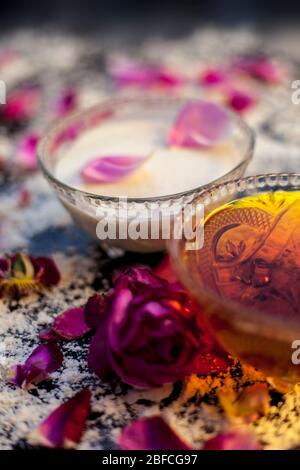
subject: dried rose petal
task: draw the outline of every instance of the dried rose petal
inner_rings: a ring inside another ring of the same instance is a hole
[[[9,270],[10,266],[9,261],[5,258],[0,258],[0,279],[5,277],[7,274]]]
[[[88,417],[90,406],[91,395],[90,391],[85,389],[80,392],[54,410],[39,426],[32,436],[33,441],[43,446],[50,448],[63,448],[67,449],[74,448],[80,440],[85,429],[87,417]]]
[[[61,351],[57,344],[53,343],[45,345],[40,345],[36,347],[29,357],[28,357],[23,365],[17,365],[12,368],[12,376],[9,381],[11,383],[21,388],[28,389],[32,384],[36,384],[43,381],[48,378],[49,374],[55,371],[61,367],[63,360],[63,356]]]
[[[186,444],[171,428],[161,416],[154,416],[152,417],[139,419],[124,428],[119,438],[119,444],[122,450],[191,450],[191,447]]]
[[[107,296],[96,294],[89,298],[84,308],[84,312],[85,320],[86,324],[92,329],[96,329],[106,320],[107,316],[107,301],[108,293]]]
[[[241,418],[248,423],[254,421],[260,417],[264,416],[268,413],[270,406],[270,397],[267,384],[261,383],[257,383],[243,389],[239,394],[234,391],[220,391],[218,395],[221,405],[228,417]]]
[[[38,134],[34,133],[30,133],[23,136],[17,145],[16,152],[16,157],[18,162],[25,168],[31,170],[36,169],[37,167],[36,149],[40,138]]]
[[[109,350],[109,346],[107,340],[107,323],[102,325],[96,332],[90,343],[90,347],[88,359],[88,363],[90,370],[94,372],[101,380],[108,382],[115,374],[111,364],[110,354]]]
[[[135,294],[135,290],[139,288],[142,285],[148,286],[153,289],[164,288],[168,288],[168,281],[156,275],[154,271],[145,266],[140,266],[136,267],[131,267],[126,269],[120,273],[114,280],[115,286],[126,288],[130,288]]]
[[[168,144],[173,145],[195,148],[207,147],[215,145],[219,143],[229,135],[231,128],[229,115],[225,109],[215,103],[200,101],[191,101],[186,104],[180,112],[173,127],[170,131],[168,137]]]
[[[203,447],[203,450],[262,450],[262,446],[258,442],[254,434],[248,432],[244,431],[233,431],[220,434],[206,441]]]
[[[36,271],[36,279],[44,286],[49,287],[54,286],[58,284],[60,280],[60,273],[55,263],[51,258],[45,257],[32,257],[31,259],[33,264]]]
[[[148,88],[154,87],[171,88],[182,84],[184,81],[182,77],[169,70],[165,67],[158,65],[146,64],[140,63],[123,57],[111,60],[108,66],[108,70],[113,79],[116,81],[119,86],[138,86]]]
[[[105,183],[114,182],[124,178],[138,169],[146,160],[146,158],[134,156],[119,156],[105,156],[96,158],[91,161],[82,169],[81,174],[82,178],[88,183]]]
[[[8,96],[6,104],[2,108],[1,114],[6,122],[12,123],[19,122],[30,119],[34,116],[37,111],[39,105],[40,99],[40,92],[39,88],[31,86],[26,86],[15,90]]]
[[[45,342],[52,342],[52,341],[56,342],[61,340],[63,338],[61,338],[56,334],[54,332],[51,327],[47,329],[45,329],[39,332],[38,338],[42,341]]]
[[[78,102],[78,97],[77,90],[73,88],[64,89],[60,96],[58,97],[54,107],[55,113],[59,116],[64,116],[69,113],[75,110],[77,106]]]
[[[202,72],[199,79],[201,84],[202,85],[206,87],[213,87],[223,85],[227,82],[228,78],[227,74],[220,68],[209,68],[202,71]]]
[[[270,58],[261,56],[263,57],[242,57],[235,60],[234,61],[232,66],[235,71],[241,72],[266,83],[272,84],[276,84],[283,83],[287,79],[289,75],[288,71],[285,66],[281,63]]]
[[[53,260],[45,257],[33,257],[20,253],[16,254],[5,258],[8,264],[8,269],[4,272],[0,272],[0,296],[16,297],[17,298],[30,292],[38,291],[43,287],[50,287],[57,284],[60,279],[60,274]]]
[[[79,307],[75,308],[71,308],[67,310],[55,318],[52,328],[53,332],[63,339],[70,340],[78,339],[84,336],[91,331],[91,328],[86,324],[85,319],[85,315],[84,308]]]
[[[234,111],[242,113],[248,110],[254,106],[257,102],[257,98],[253,92],[234,88],[227,91],[227,97],[226,99],[227,103]]]

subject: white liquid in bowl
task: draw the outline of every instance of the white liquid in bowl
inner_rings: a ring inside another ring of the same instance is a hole
[[[77,140],[65,152],[63,158],[58,161],[55,171],[56,178],[68,185],[94,194],[113,197],[124,196],[138,198],[156,197],[175,194],[193,189],[205,184],[223,175],[231,170],[239,160],[238,149],[230,142],[226,142],[211,149],[192,149],[166,146],[166,139],[168,126],[160,122],[133,120],[120,120],[105,123],[95,129],[88,131]],[[133,155],[143,157],[149,157],[141,167],[121,180],[115,182],[94,184],[85,182],[81,176],[81,171],[88,162],[98,157],[113,155]]]

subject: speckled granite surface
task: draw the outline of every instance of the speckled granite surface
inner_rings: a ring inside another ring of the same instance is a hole
[[[92,390],[92,410],[88,423],[88,428],[78,449],[112,449],[116,447],[115,438],[121,427],[136,417],[160,410],[189,441],[198,446],[205,439],[224,427],[225,421],[216,397],[216,389],[221,383],[212,378],[209,385],[203,386],[202,379],[196,379],[155,390],[144,392],[134,390],[120,383],[105,385],[89,372],[85,359],[89,340],[63,344],[65,360],[63,368],[52,375],[51,380],[36,387],[29,392],[23,392],[5,383],[7,366],[24,360],[37,342],[37,333],[52,321],[56,314],[68,307],[82,304],[94,290],[108,289],[113,270],[122,265],[138,262],[155,265],[161,258],[161,254],[148,256],[114,253],[106,253],[75,226],[39,174],[22,174],[8,151],[8,158],[12,159],[5,171],[0,174],[0,252],[10,252],[19,249],[35,254],[53,255],[59,266],[63,277],[59,287],[43,295],[34,295],[17,302],[0,301],[0,449],[27,448],[30,444],[30,433],[46,415],[68,397],[86,386]],[[35,34],[24,31],[2,39],[2,47],[13,46],[22,52],[24,59],[19,69],[6,78],[11,87],[27,79],[42,83],[47,102],[63,84],[71,81],[81,86],[85,106],[113,92],[105,78],[103,67],[105,56],[118,50],[118,45],[110,46],[103,41],[91,41],[54,34]],[[173,65],[197,70],[199,63],[213,58],[224,60],[225,56],[256,51],[273,52],[288,59],[297,72],[297,49],[293,50],[294,40],[288,35],[273,48],[272,36],[263,38],[250,31],[243,30],[222,32],[208,28],[185,39],[172,40],[149,39],[138,48],[129,48],[128,52],[153,60],[166,60]],[[290,83],[287,87],[266,96],[261,107],[248,119],[258,132],[256,156],[249,169],[249,173],[278,170],[299,170],[299,147],[285,136],[274,133],[273,124],[274,115],[290,104]],[[300,447],[300,391],[283,396],[273,391],[271,413],[253,425],[261,441],[267,448],[286,449]],[[236,365],[224,380],[230,381],[232,386],[251,383],[256,377],[249,377]],[[1,129],[0,144],[7,148],[19,135],[19,129]],[[28,207],[19,207],[20,192],[25,189],[31,193],[32,201]],[[49,120],[42,111],[33,125],[42,130]]]

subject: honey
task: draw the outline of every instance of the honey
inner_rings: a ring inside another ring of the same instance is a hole
[[[300,315],[300,191],[290,192],[279,191],[245,197],[231,202],[220,207],[208,215],[205,221],[204,242],[203,248],[196,253],[197,259],[197,265],[205,287],[217,293],[221,297],[230,299],[260,311],[277,316],[282,316],[290,318]]]

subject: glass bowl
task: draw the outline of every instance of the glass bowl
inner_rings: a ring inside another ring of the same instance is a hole
[[[297,360],[297,349],[300,345],[300,284],[297,261],[299,258],[299,274],[300,270],[300,233],[292,230],[300,221],[300,193],[292,195],[291,191],[300,191],[300,174],[286,174],[282,173],[252,176],[230,182],[214,185],[199,195],[195,203],[205,213],[201,221],[196,221],[197,209],[183,224],[192,224],[194,231],[197,225],[202,231],[202,241],[192,250],[187,248],[187,239],[182,231],[181,239],[174,239],[169,242],[169,250],[172,264],[181,281],[185,285],[201,306],[206,323],[223,347],[232,355],[262,371],[280,391],[288,391],[300,378],[300,353]],[[282,218],[294,197],[297,199],[293,225]],[[262,196],[258,205],[254,204],[255,210],[251,209],[237,200],[248,196]],[[230,206],[231,211],[220,217],[218,210],[224,203],[238,201]],[[266,250],[268,239],[276,247],[274,259],[269,258]],[[296,305],[295,312],[287,314],[285,308],[278,309],[276,305],[286,305]],[[255,276],[259,273],[260,278],[249,277],[246,270],[255,268]],[[283,198],[278,191],[288,192],[289,197]],[[293,271],[284,270],[288,265]],[[291,271],[293,276],[289,277]]]
[[[180,192],[175,187],[172,194],[149,197],[127,197],[125,202],[119,198],[86,191],[62,180],[57,174],[57,165],[62,162],[70,150],[87,131],[100,129],[104,121],[118,119],[130,124],[130,119],[140,122],[147,119],[163,134],[170,128],[172,122],[167,122],[170,117],[174,120],[182,106],[187,103],[187,99],[172,97],[150,96],[148,97],[114,98],[66,118],[53,127],[42,140],[38,148],[38,158],[42,172],[63,204],[77,223],[93,236],[99,240],[99,234],[97,227],[107,218],[109,223],[116,219],[117,234],[109,235],[102,242],[129,250],[136,251],[158,251],[164,249],[167,236],[162,233],[162,222],[165,217],[173,217],[173,207],[181,207],[195,199],[203,189],[214,181],[228,181],[242,176],[253,154],[254,136],[249,127],[236,115],[228,111],[231,120],[232,130],[230,137],[230,145],[234,145],[235,153],[226,155],[229,170],[223,174],[219,175],[218,163],[213,174],[217,177],[212,176],[196,187],[192,187]],[[153,213],[159,222],[158,236],[141,238],[126,236],[120,236],[119,229],[121,225],[128,224],[132,218],[139,221],[143,228],[149,227],[153,218]],[[112,135],[112,145],[118,141],[118,135]],[[95,155],[95,147],[91,148]]]

